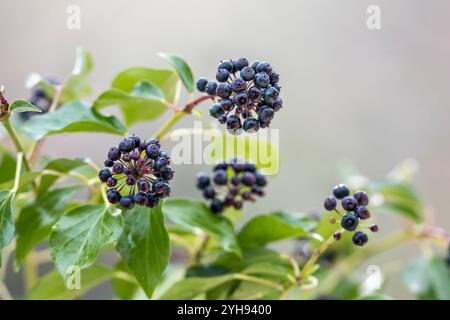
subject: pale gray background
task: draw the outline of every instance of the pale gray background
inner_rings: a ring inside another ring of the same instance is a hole
[[[270,199],[265,199],[250,208],[251,213],[280,208],[304,211],[320,207],[322,200],[336,181],[336,172],[344,160],[349,159],[366,174],[372,177],[381,177],[403,159],[413,157],[421,165],[415,184],[436,212],[436,223],[450,229],[448,205],[450,174],[449,130],[450,116],[450,47],[448,31],[450,27],[450,2],[434,0],[367,1],[363,0],[257,1],[173,1],[105,1],[0,0],[0,80],[7,88],[9,98],[27,98],[24,80],[30,71],[61,77],[71,71],[75,46],[82,45],[94,55],[95,69],[90,78],[97,94],[107,88],[113,76],[124,67],[135,65],[166,67],[167,63],[157,56],[157,52],[176,52],[188,60],[196,76],[213,77],[217,60],[242,56],[271,61],[281,74],[282,94],[286,108],[276,116],[272,127],[280,128],[281,168],[278,176],[272,179],[269,190]],[[109,145],[116,143],[118,137],[99,134],[75,134],[66,136],[51,137],[45,145],[45,151],[59,157],[87,156],[101,161]],[[199,195],[191,186],[198,166],[177,167],[177,176],[173,183],[175,195]],[[380,5],[382,12],[382,30],[372,32],[366,28],[366,7],[371,4]],[[66,28],[66,9],[69,4],[79,4],[82,11],[82,30],[71,31]],[[136,126],[134,132],[149,136],[163,121]],[[393,253],[409,257],[420,254],[416,246],[408,246]],[[380,222],[386,233],[397,226],[395,220],[385,217]],[[408,297],[394,280],[388,291],[397,297]],[[392,256],[376,258],[371,263],[389,261]]]

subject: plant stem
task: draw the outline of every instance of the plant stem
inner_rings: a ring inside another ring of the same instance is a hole
[[[12,193],[16,193],[19,188],[20,178],[20,177],[24,156],[22,152],[18,152],[20,153],[17,153],[16,167],[14,183],[13,189],[11,191]]]
[[[212,99],[213,101],[214,97],[208,95],[204,95],[187,103],[184,108],[180,111],[174,113],[170,119],[155,133],[154,137],[159,140],[161,140],[168,131],[179,121],[186,115],[191,113],[192,109],[196,106],[204,101],[211,99]]]
[[[209,241],[209,235],[205,233],[203,236],[203,237],[198,249],[193,253],[191,261],[190,260],[189,265],[193,265],[200,262],[203,251],[205,250]]]
[[[272,281],[244,274],[238,273],[233,275],[233,278],[240,280],[252,282],[257,283],[271,287],[277,290],[282,292],[285,290],[284,286]]]
[[[302,281],[306,279],[311,273],[317,261],[322,254],[336,241],[333,235],[330,237],[325,241],[315,250],[302,269],[300,275],[300,280]]]

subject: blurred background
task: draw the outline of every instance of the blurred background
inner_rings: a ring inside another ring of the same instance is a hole
[[[301,211],[320,209],[323,200],[338,181],[339,167],[349,162],[370,178],[382,177],[403,159],[414,158],[420,166],[414,183],[427,203],[433,208],[435,224],[450,229],[448,206],[450,175],[450,108],[450,44],[448,33],[450,26],[450,1],[396,0],[358,0],[206,1],[202,0],[128,1],[105,1],[1,0],[0,81],[6,88],[8,99],[28,98],[29,92],[23,84],[30,71],[62,79],[72,70],[76,45],[81,45],[92,53],[95,65],[90,80],[95,88],[91,100],[108,87],[115,74],[126,67],[139,65],[164,68],[169,67],[157,52],[174,52],[185,58],[193,69],[195,76],[213,78],[218,60],[243,56],[251,60],[269,60],[281,75],[282,95],[285,107],[272,122],[272,127],[280,129],[280,172],[270,180],[267,197],[256,204],[247,206],[248,216],[280,208]],[[45,143],[43,152],[58,157],[89,157],[100,163],[110,146],[117,143],[117,136],[99,134],[74,134],[50,137]],[[178,174],[172,184],[174,194],[201,198],[193,186],[196,171],[208,169],[198,165],[174,167]],[[410,259],[420,253],[416,245],[410,244],[367,262],[381,265],[395,258]],[[66,28],[67,6],[75,4],[81,8],[81,30],[70,30]],[[368,5],[378,5],[381,9],[381,30],[369,30],[366,25]],[[169,112],[157,121],[136,125],[132,130],[141,136],[149,136],[169,117]],[[395,275],[388,283],[387,293],[397,298],[410,297]],[[399,226],[396,218],[381,214],[379,220],[382,230],[376,237],[381,237]],[[108,288],[99,288],[91,297],[107,297]],[[186,118],[177,127],[192,126],[192,118]],[[207,111],[209,103],[200,107]]]

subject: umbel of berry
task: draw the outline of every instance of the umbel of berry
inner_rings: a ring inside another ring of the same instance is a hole
[[[333,189],[333,195],[328,197],[324,201],[324,208],[328,211],[335,211],[341,215],[341,220],[340,220],[342,229],[351,232],[355,231],[355,232],[352,237],[352,241],[355,245],[362,246],[368,242],[368,235],[362,231],[356,231],[359,228],[364,227],[373,232],[378,232],[379,228],[376,224],[368,226],[361,225],[360,220],[364,220],[369,219],[371,215],[367,206],[369,203],[369,197],[365,191],[358,191],[351,195],[350,194],[350,190],[345,184],[338,184]],[[334,233],[334,239],[339,240],[341,237],[341,233],[339,230]],[[339,200],[341,201],[341,205],[345,212],[344,214],[340,212],[337,206]],[[336,222],[335,218],[332,219]]]
[[[108,201],[113,204],[120,204],[123,209],[130,209],[137,205],[146,206],[151,208],[156,206],[162,198],[168,197],[170,193],[170,188],[169,181],[173,178],[174,172],[170,166],[170,159],[162,149],[158,140],[153,140],[145,141],[135,135],[132,135],[119,142],[118,146],[111,147],[107,154],[107,158],[104,163],[106,167],[99,171],[99,177],[100,181],[106,184],[108,188],[107,195]]]
[[[261,197],[265,194],[263,190],[267,183],[266,177],[258,171],[255,165],[238,159],[232,159],[231,161],[222,163],[215,165],[211,176],[205,173],[200,173],[197,175],[196,186],[202,193],[204,198],[210,202],[209,206],[212,212],[217,214],[222,212],[227,207],[233,207],[237,209],[241,209],[245,201],[256,201],[256,197]]]
[[[197,82],[196,87],[200,92],[204,92],[209,95],[218,97],[218,103],[213,104],[210,109],[210,115],[215,118],[222,124],[226,124],[228,131],[233,134],[239,134],[243,131],[250,133],[256,132],[261,128],[268,128],[274,117],[274,114],[282,108],[283,102],[279,95],[281,88],[278,84],[279,80],[279,75],[268,62],[262,61],[254,61],[251,65],[246,58],[239,58],[236,60],[229,60],[221,61],[217,69],[215,80],[208,80],[204,78],[200,78]]]

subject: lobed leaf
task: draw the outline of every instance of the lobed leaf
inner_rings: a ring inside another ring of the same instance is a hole
[[[194,82],[194,78],[191,69],[185,60],[179,56],[169,53],[159,53],[160,56],[169,62],[170,65],[175,69],[183,84],[189,93],[193,92],[195,87]]]

